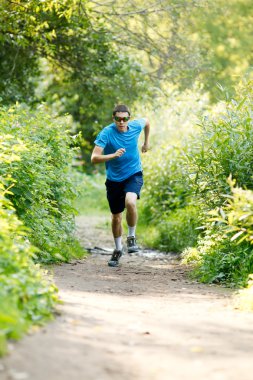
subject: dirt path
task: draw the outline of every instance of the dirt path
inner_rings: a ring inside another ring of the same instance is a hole
[[[107,267],[108,251],[96,251],[86,259],[73,263],[53,267],[54,276],[64,303],[60,306],[61,314],[54,322],[26,337],[20,342],[11,346],[11,354],[0,362],[0,380],[105,380],[110,379],[123,380],[251,380],[253,371],[253,314],[239,312],[233,309],[231,302],[231,292],[223,288],[201,285],[187,279],[187,270],[172,256],[150,257],[147,253],[140,256],[123,256],[121,268],[111,268]],[[99,228],[97,219],[79,217],[78,222],[79,235],[85,247],[92,247],[98,244],[104,248],[111,247],[111,237],[101,224],[108,224],[108,220],[101,219]]]

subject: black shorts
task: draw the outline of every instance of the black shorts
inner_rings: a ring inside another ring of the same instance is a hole
[[[143,175],[141,171],[131,176],[125,180],[121,182],[117,182],[107,179],[105,183],[106,187],[107,197],[112,215],[113,214],[117,214],[123,212],[125,208],[125,196],[127,192],[132,192],[137,194],[137,198],[140,199],[140,192],[143,185]]]

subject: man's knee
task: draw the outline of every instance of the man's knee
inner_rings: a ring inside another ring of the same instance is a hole
[[[119,224],[121,223],[122,219],[122,213],[117,213],[119,214],[112,214],[112,223]]]
[[[130,192],[126,194],[125,203],[127,209],[134,209],[136,206],[137,194],[133,193],[130,193]]]

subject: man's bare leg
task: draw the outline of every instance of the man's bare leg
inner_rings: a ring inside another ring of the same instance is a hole
[[[122,213],[117,213],[119,214],[112,214],[112,220],[111,218],[112,224],[111,222],[112,227],[112,231],[114,238],[116,238],[122,236]]]
[[[137,206],[136,208],[137,194],[135,193],[129,192],[127,193],[126,194],[125,202],[126,210],[126,217],[127,223],[129,227],[135,227],[137,223]]]
[[[115,245],[117,250],[122,250],[122,213],[117,213],[119,214],[112,214],[112,224],[111,222],[113,237],[114,237]]]

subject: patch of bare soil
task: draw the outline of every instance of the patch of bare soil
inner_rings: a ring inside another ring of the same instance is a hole
[[[12,345],[10,355],[0,361],[0,380],[8,380],[59,380],[79,379],[92,380],[200,380],[251,380],[253,371],[253,314],[239,312],[233,308],[231,291],[217,286],[202,285],[188,279],[188,269],[173,255],[166,256],[149,251],[142,251],[140,255],[130,256],[125,254],[121,260],[121,266],[117,268],[108,268],[107,263],[110,256],[108,249],[113,247],[109,224],[110,220],[88,217],[78,217],[78,234],[85,247],[90,248],[92,253],[87,259],[53,267],[53,276],[60,291],[60,297],[65,303],[59,307],[61,314],[51,323]]]

